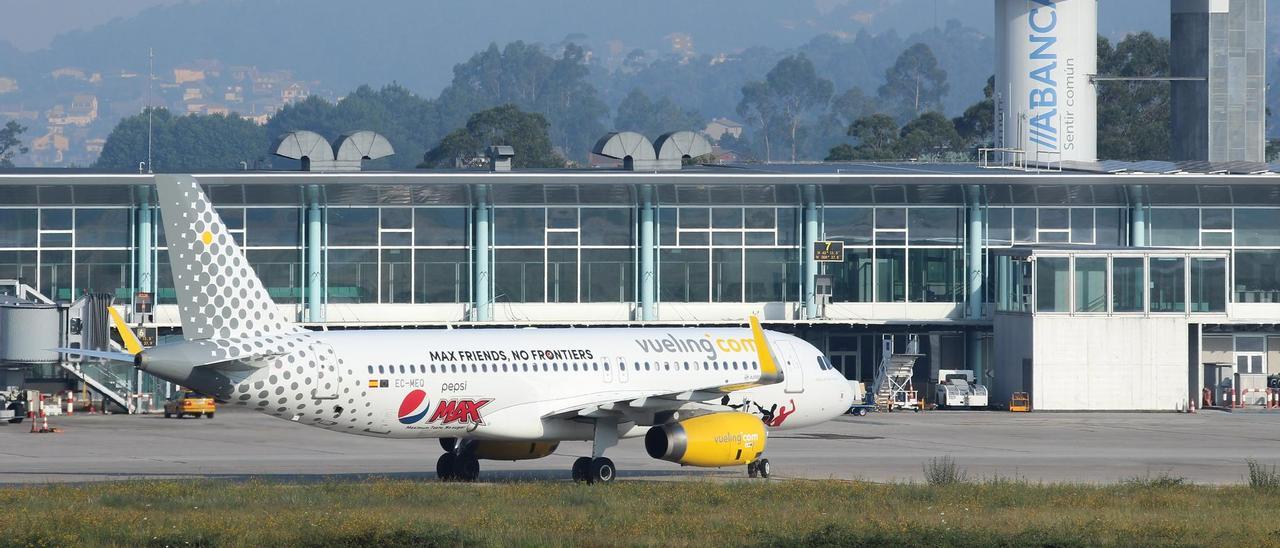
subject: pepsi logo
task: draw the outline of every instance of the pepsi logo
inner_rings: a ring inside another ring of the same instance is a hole
[[[398,413],[398,419],[400,423],[407,425],[421,421],[428,413],[430,405],[426,392],[419,389],[415,389],[408,393],[402,401]]]

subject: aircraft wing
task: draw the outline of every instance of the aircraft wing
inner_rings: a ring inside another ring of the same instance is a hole
[[[761,328],[758,319],[753,316],[749,319],[760,366],[760,373],[757,379],[712,386],[697,386],[678,391],[665,390],[648,393],[632,390],[592,394],[543,415],[543,418],[597,417],[621,414],[631,411],[663,411],[677,409],[691,402],[706,402],[725,398],[729,393],[750,388],[778,383],[784,381],[784,376]]]

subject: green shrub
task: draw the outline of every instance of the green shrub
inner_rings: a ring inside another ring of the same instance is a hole
[[[967,473],[964,469],[960,468],[952,457],[948,456],[937,458],[931,458],[928,462],[923,465],[924,473],[926,481],[929,485],[950,485],[960,483],[964,483],[967,479]]]

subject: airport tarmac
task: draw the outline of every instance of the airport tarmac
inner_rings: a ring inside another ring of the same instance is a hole
[[[856,479],[875,481],[923,481],[922,465],[934,457],[951,456],[972,478],[1017,477],[1031,481],[1109,483],[1140,476],[1166,474],[1199,483],[1242,483],[1248,457],[1270,464],[1280,463],[1280,412],[1206,412],[1190,415],[1166,413],[1031,413],[936,411],[849,416],[808,429],[774,432],[766,452],[777,478]],[[373,476],[435,479],[434,464],[441,451],[436,440],[391,440],[340,434],[294,424],[246,410],[223,408],[214,419],[165,419],[158,415],[125,416],[82,415],[51,418],[52,424],[65,430],[59,434],[29,434],[27,423],[0,426],[0,483],[79,482],[126,479],[199,477],[232,478],[266,477],[302,481]],[[709,470],[684,468],[646,456],[641,439],[624,440],[609,452],[623,479],[745,478],[744,469]],[[589,453],[589,443],[564,443],[551,458],[517,462],[482,461],[481,480],[567,479],[573,458]]]

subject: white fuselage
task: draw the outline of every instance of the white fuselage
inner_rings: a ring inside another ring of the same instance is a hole
[[[609,413],[623,417],[618,426],[621,437],[641,435],[653,424],[699,412],[732,410],[771,415],[770,428],[802,427],[829,420],[847,411],[854,396],[840,372],[823,366],[820,351],[798,338],[774,332],[765,332],[785,379],[780,383],[728,391],[728,401],[698,391],[749,383],[760,379],[759,358],[748,329],[650,328],[587,328],[579,329],[484,329],[308,332],[296,335],[312,344],[329,346],[339,360],[335,370],[298,367],[281,357],[233,384],[223,395],[230,401],[298,422],[346,433],[394,438],[466,438],[512,440],[592,440],[591,411],[604,401]],[[312,391],[323,380],[335,381],[336,391],[327,394]],[[308,378],[335,373],[338,379]]]

